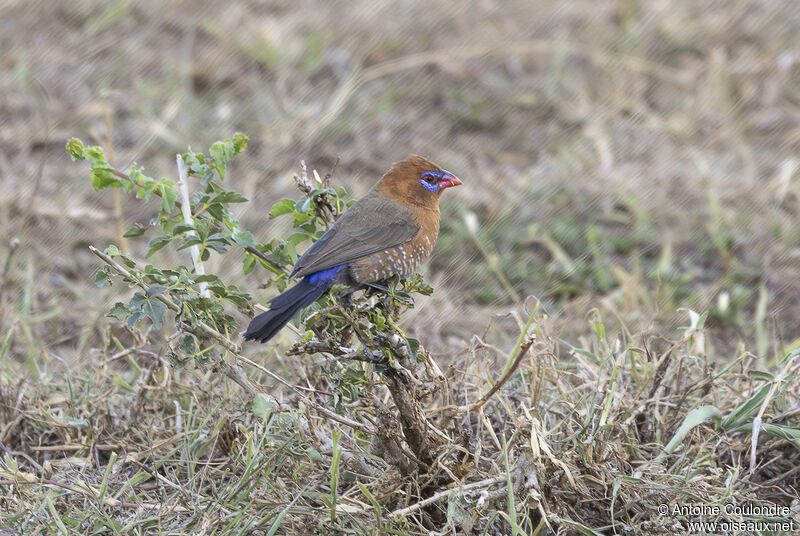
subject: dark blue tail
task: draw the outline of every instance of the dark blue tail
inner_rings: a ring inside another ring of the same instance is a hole
[[[336,274],[342,266],[308,275],[297,284],[271,300],[269,310],[258,315],[252,319],[244,335],[245,340],[257,340],[262,343],[272,338],[297,312],[313,303],[332,287],[336,279]]]

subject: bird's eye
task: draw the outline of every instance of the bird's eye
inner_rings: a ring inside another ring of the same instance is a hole
[[[430,184],[436,183],[440,179],[442,178],[443,174],[442,172],[434,171],[429,171],[421,174],[421,178],[426,182]]]
[[[435,192],[439,190],[439,185],[438,181],[443,177],[443,173],[438,171],[428,171],[421,174],[419,182],[427,190],[431,192]]]

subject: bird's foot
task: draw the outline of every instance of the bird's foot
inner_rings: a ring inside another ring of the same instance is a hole
[[[380,284],[381,283],[366,283],[365,287],[366,286],[369,287],[385,292],[390,292],[390,288],[388,286]]]

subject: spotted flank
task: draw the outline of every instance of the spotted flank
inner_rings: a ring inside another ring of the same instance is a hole
[[[384,250],[354,262],[351,271],[351,275],[357,283],[369,283],[384,280],[396,275],[406,278],[412,275],[416,270],[429,256],[435,243],[435,238],[431,239],[426,233],[420,232],[415,238],[408,242]]]

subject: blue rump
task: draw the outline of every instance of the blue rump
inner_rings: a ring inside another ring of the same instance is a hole
[[[342,265],[337,266],[316,272],[308,275],[304,277],[304,280],[313,285],[315,285],[321,282],[328,282],[336,277],[337,273],[347,265],[342,264]]]

